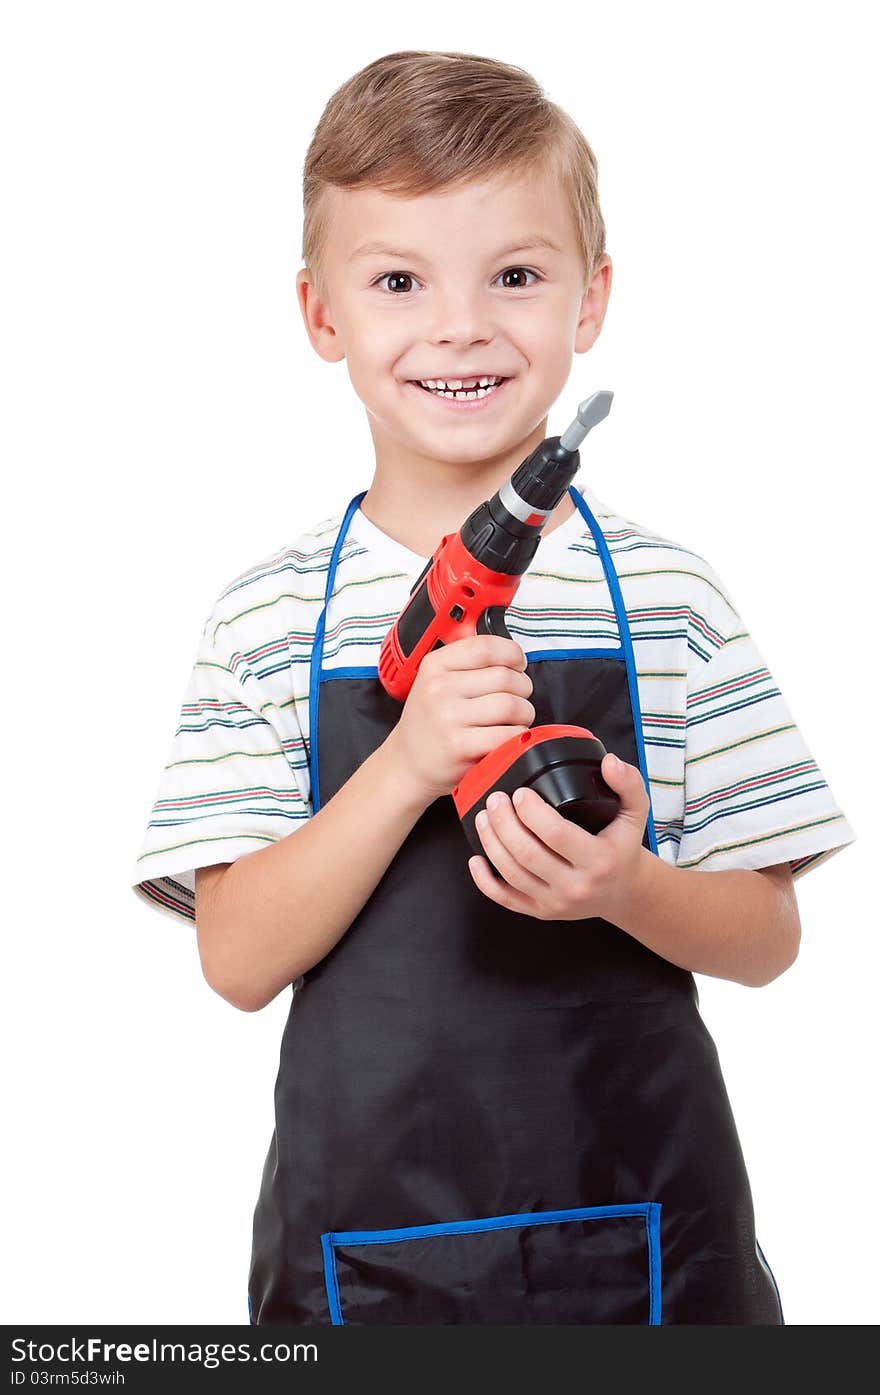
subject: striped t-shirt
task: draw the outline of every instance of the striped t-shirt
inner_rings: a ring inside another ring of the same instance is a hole
[[[701,556],[615,513],[576,481],[605,536],[617,572],[631,631],[659,856],[672,865],[698,869],[757,868],[789,861],[796,878],[855,839],[789,712],[787,705],[716,573]],[[290,834],[311,816],[309,765],[309,672],[313,638],[323,603],[331,552],[344,515],[344,508],[232,581],[221,594],[206,622],[133,879],[134,889],[152,904],[191,921],[195,919],[194,874],[197,867],[230,861]],[[621,641],[601,560],[585,519],[577,510],[543,539],[506,615],[507,629],[525,653],[551,649],[619,649]],[[406,604],[412,585],[427,563],[356,510],[341,551],[326,620],[323,669],[375,666],[385,634]]]

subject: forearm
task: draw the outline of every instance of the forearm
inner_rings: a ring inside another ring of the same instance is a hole
[[[643,848],[633,883],[611,918],[622,929],[671,962],[691,971],[732,980],[751,986],[763,986],[788,968],[798,953],[800,924],[796,898],[787,869],[702,871],[672,867]]]
[[[426,806],[423,798],[412,788],[386,743],[378,748],[314,817],[288,836],[229,864],[210,888],[210,896],[197,901],[197,922],[205,975],[217,991],[243,1009],[259,1009],[331,951],[363,907]]]

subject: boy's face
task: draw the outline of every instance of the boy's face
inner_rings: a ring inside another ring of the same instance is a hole
[[[394,448],[449,462],[487,460],[503,455],[543,426],[570,373],[572,353],[588,351],[600,331],[610,290],[611,262],[605,255],[587,287],[571,210],[548,174],[499,178],[405,199],[371,189],[352,191],[329,190],[328,240],[325,249],[326,300],[321,301],[304,268],[296,279],[301,307],[313,346],[328,362],[346,359],[352,384],[367,409],[377,451]],[[457,379],[498,376],[504,383],[488,394],[465,401],[444,398],[420,385],[418,380]],[[554,245],[535,245],[538,238]]]

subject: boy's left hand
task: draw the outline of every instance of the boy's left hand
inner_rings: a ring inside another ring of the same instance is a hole
[[[638,870],[644,865],[642,841],[650,803],[640,770],[608,753],[601,764],[602,777],[621,799],[618,814],[599,834],[593,835],[563,817],[532,789],[515,790],[512,802],[508,795],[496,791],[486,826],[477,828],[484,850],[501,876],[495,876],[486,857],[472,856],[468,865],[477,888],[492,900],[513,911],[544,920],[574,920],[597,917],[613,921],[634,893]]]

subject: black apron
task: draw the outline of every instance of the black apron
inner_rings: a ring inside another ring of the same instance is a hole
[[[603,919],[549,922],[510,912],[479,892],[466,865],[470,852],[450,795],[437,799],[421,816],[352,925],[327,956],[297,982],[284,1034],[275,1093],[276,1124],[255,1212],[248,1299],[251,1322],[307,1324],[648,1324],[671,1323],[781,1324],[777,1287],[757,1244],[750,1187],[715,1047],[701,1019],[694,978]],[[581,494],[568,491],[592,531],[614,604],[621,642],[619,650],[547,650],[527,656],[536,724],[584,724],[648,782],[632,644],[620,587],[603,534]],[[315,813],[393,730],[403,708],[381,687],[375,667],[322,671],[324,628],[340,551],[362,493],[351,501],[337,536],[313,648],[310,692],[311,786]],[[657,854],[653,817],[649,814],[644,844]]]

